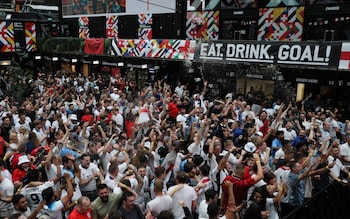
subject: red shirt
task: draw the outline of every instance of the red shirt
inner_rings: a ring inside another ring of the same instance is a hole
[[[83,116],[82,117],[81,121],[84,122],[89,122],[89,125],[92,126],[93,125],[94,117],[92,114],[87,114]]]
[[[225,193],[224,204],[224,206],[227,206],[228,190],[228,189],[225,184],[225,181],[231,181],[233,184],[233,192],[235,197],[235,201],[237,206],[241,204],[243,200],[245,200],[247,199],[248,189],[255,184],[255,183],[254,179],[250,177],[246,179],[241,179],[234,176],[227,176],[224,180],[222,184],[223,193]]]
[[[11,160],[11,170],[15,170],[18,166],[18,161],[20,156],[25,155],[20,153],[15,152],[13,156],[12,155],[10,162]]]
[[[83,214],[78,211],[77,208],[74,208],[72,212],[69,214],[68,219],[91,219],[92,217],[92,213],[91,209],[87,209],[89,210],[85,213],[83,213]]]
[[[132,134],[132,127],[136,126],[135,125],[135,121],[131,120],[126,120],[125,122],[125,126],[127,137],[130,138]]]
[[[3,137],[1,135],[0,137],[0,157],[3,157],[4,156],[4,152],[5,150],[4,149],[5,141]]]
[[[12,180],[14,183],[18,181],[22,181],[23,177],[27,174],[26,173],[23,169],[17,168],[13,171],[12,176]]]
[[[174,102],[170,102],[168,105],[169,115],[171,117],[176,119],[176,118],[178,114],[179,110]]]

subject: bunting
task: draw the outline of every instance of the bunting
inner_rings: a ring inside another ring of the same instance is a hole
[[[36,46],[36,27],[34,22],[25,22],[25,35],[26,47],[26,51],[29,52],[36,51],[37,47]]]
[[[187,14],[186,29],[186,37],[187,39],[196,40],[202,39],[203,40],[218,40],[219,36],[219,11],[205,11],[201,12],[188,12]]]
[[[15,44],[14,31],[14,27],[13,22],[7,21],[0,21],[0,51],[3,52],[14,52],[15,50]]]
[[[196,41],[192,40],[171,40],[167,39],[159,40],[154,39],[150,40],[142,40],[140,39],[136,40],[132,40],[120,39],[118,40],[113,40],[111,48],[111,54],[116,56],[133,57],[163,58],[169,59],[173,59],[184,60],[184,59],[193,60],[194,58],[196,43]]]
[[[153,21],[152,14],[139,14],[138,17],[139,28],[138,29],[138,38],[141,39],[148,40],[152,39],[152,27]]]
[[[79,38],[89,38],[89,18],[87,17],[79,17],[79,21],[78,19],[79,25]]]
[[[258,33],[257,41],[261,41],[263,40],[270,41],[301,41],[302,39],[303,28],[304,16],[304,7],[282,7],[280,8],[263,8],[259,9]]]
[[[350,70],[350,43],[345,42],[343,43],[342,44],[340,56],[338,69],[343,70]]]
[[[106,16],[106,38],[118,38],[118,17],[117,15],[114,15],[110,16]]]

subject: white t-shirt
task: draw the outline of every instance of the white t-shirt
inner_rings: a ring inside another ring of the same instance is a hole
[[[198,218],[202,218],[205,219],[209,218],[209,215],[207,213],[208,203],[207,205],[206,200],[202,200],[199,205],[198,210]]]
[[[279,159],[284,159],[285,155],[285,154],[282,148],[281,148],[277,150],[275,154],[275,157],[274,158],[278,160]]]
[[[47,215],[52,219],[62,219],[62,210],[64,207],[63,202],[60,200],[58,200],[46,205],[44,205],[43,209],[39,212],[38,216],[40,217],[42,215]]]
[[[330,171],[334,176],[339,177],[341,172],[341,170],[343,170],[345,168],[339,159],[338,160],[336,157],[335,164],[331,169],[330,167]],[[334,161],[334,157],[330,155],[329,155],[327,159],[328,164],[333,163]],[[332,181],[331,177],[330,178]]]
[[[269,211],[269,219],[279,219],[279,216],[274,203],[273,202],[273,198],[267,198],[266,201],[266,210]]]
[[[180,86],[176,86],[175,90],[175,94],[176,92],[177,94],[180,98],[183,96],[184,86],[182,85]]]
[[[90,178],[94,175],[94,172],[100,172],[100,171],[96,164],[92,163],[91,162],[88,168],[85,168],[80,165],[79,166],[79,167],[81,171],[81,180],[86,180]],[[92,180],[85,185],[86,186],[81,186],[81,191],[92,191],[96,190],[96,180]]]
[[[185,204],[189,209],[191,212],[192,206],[192,201],[196,201],[197,197],[196,193],[193,187],[188,186],[190,185],[184,184],[184,187],[181,189],[176,191],[175,193],[172,197],[172,208],[171,210],[173,214],[175,219],[183,219],[185,216],[184,212],[182,208],[179,203],[180,200],[183,200]],[[170,187],[168,191],[168,194],[174,192],[172,191],[176,188],[176,184],[175,186]]]
[[[1,198],[6,198],[14,195],[14,186],[12,182],[9,179],[5,178],[0,183]],[[9,209],[13,208],[12,202],[8,203],[0,200],[0,209]]]
[[[201,143],[198,144],[200,145],[196,145],[194,141],[193,143],[190,144],[187,149],[188,149],[188,152],[192,153],[192,156],[196,155],[200,155],[202,150],[201,145]]]
[[[161,196],[156,196],[154,199],[147,203],[147,209],[149,209],[152,215],[152,216],[157,217],[161,211],[166,210],[171,210],[172,206],[172,202],[173,202],[172,198],[168,195],[163,195]]]
[[[284,133],[284,139],[290,141],[292,141],[297,135],[295,130],[294,129],[288,130],[286,128],[282,128],[278,130],[285,132]]]
[[[340,155],[343,156],[348,160],[350,160],[350,147],[349,143],[345,143],[341,145],[340,146]]]
[[[223,156],[224,156],[228,153],[231,153],[229,156],[228,161],[230,165],[231,169],[231,170],[235,170],[234,169],[238,161],[238,159],[230,152],[226,151],[228,150],[224,150],[219,154]]]
[[[45,169],[48,181],[53,181],[57,176],[57,166],[53,164],[51,164],[50,167],[50,169],[46,169],[45,167]],[[60,182],[57,182],[54,187],[55,192],[56,191],[58,190],[60,186]],[[61,171],[62,174],[62,168],[60,165]]]
[[[41,144],[41,146],[46,146],[47,144],[47,140],[43,140],[47,137],[46,132],[45,134],[42,128],[38,130],[34,128],[32,131],[35,133],[38,139]]]
[[[288,184],[286,185],[288,186],[289,175],[291,171],[289,167],[281,166],[274,172],[275,176],[276,176],[277,184],[278,186],[280,183],[281,179]],[[281,203],[289,203],[289,194],[286,195],[288,196],[286,196],[281,199]]]
[[[23,187],[20,193],[27,199],[28,203],[28,207],[30,207],[30,208],[33,212],[42,200],[43,200],[42,195],[42,191],[50,187],[54,187],[54,182],[52,181],[48,181],[43,184],[38,186],[32,187]]]

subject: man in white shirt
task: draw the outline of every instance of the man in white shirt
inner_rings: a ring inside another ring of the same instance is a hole
[[[179,172],[176,177],[177,185],[173,186],[168,189],[168,195],[170,195],[171,196],[173,200],[172,204],[172,208],[171,210],[173,214],[175,219],[182,219],[186,216],[182,208],[179,204],[180,201],[183,200],[186,207],[187,206],[192,213],[195,210],[196,206],[196,202],[197,196],[195,191],[194,188],[186,184],[186,176],[184,172]]]
[[[118,127],[118,128],[123,129],[124,122],[124,118],[123,117],[119,111],[119,109],[117,108],[113,108],[112,111],[112,118],[116,123]]]
[[[111,99],[115,101],[118,101],[120,97],[120,95],[118,93],[118,88],[114,88],[113,91],[114,92],[110,94]]]
[[[109,167],[105,177],[105,183],[112,192],[116,186],[117,186],[119,181],[120,181],[122,177],[119,173],[119,168],[117,163],[112,163]]]
[[[340,179],[341,171],[342,171],[346,174],[348,179],[350,178],[350,174],[349,172],[344,166],[339,159],[340,151],[338,146],[337,143],[334,142],[330,147],[332,147],[331,152],[327,159],[329,165],[330,164],[334,162],[335,164],[331,169],[330,167],[330,171],[329,175],[331,180],[334,180],[339,182],[343,181]]]
[[[289,121],[288,121],[285,126],[284,128],[278,129],[284,132],[284,139],[289,141],[293,141],[293,139],[297,136],[296,132],[293,128],[293,124]]]
[[[340,146],[340,154],[342,163],[346,165],[350,164],[350,135],[348,135],[347,138],[347,142],[341,145]]]
[[[14,208],[11,202],[14,194],[14,186],[12,182],[1,174],[0,175],[0,217],[9,217]]]
[[[158,217],[159,213],[164,210],[171,210],[172,206],[172,198],[168,195],[163,194],[163,188],[164,184],[162,180],[161,179],[157,179],[154,183],[154,191],[156,196],[154,199],[147,203],[147,215],[151,215],[154,217]]]
[[[209,218],[207,210],[208,210],[208,205],[211,203],[216,203],[218,198],[217,192],[213,190],[208,190],[206,191],[205,192],[205,200],[202,200],[199,205],[198,210],[198,219],[204,219]]]
[[[42,147],[43,146],[47,146],[47,133],[44,132],[43,127],[43,122],[40,120],[35,120],[34,123],[34,127],[32,131],[35,133]]]
[[[82,195],[88,197],[92,203],[97,197],[96,182],[96,178],[99,177],[103,180],[102,174],[96,164],[92,163],[91,162],[91,158],[89,154],[85,154],[81,155],[81,163],[79,167],[81,171],[81,177],[80,186],[82,193]]]

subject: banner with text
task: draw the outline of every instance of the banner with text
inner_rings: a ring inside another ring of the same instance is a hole
[[[270,42],[251,42],[246,41],[234,42],[214,41],[216,42],[198,42],[196,57],[196,60],[210,60],[230,62],[264,63],[266,64],[289,65],[300,65],[305,67],[337,69],[338,65],[341,46],[341,42],[315,43],[311,42],[304,43],[298,42],[298,44],[291,42],[280,42],[276,43]]]

